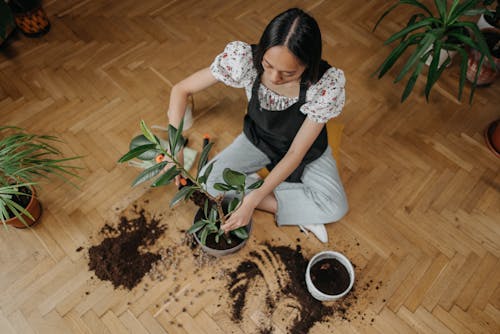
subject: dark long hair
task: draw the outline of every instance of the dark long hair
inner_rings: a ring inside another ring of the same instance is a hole
[[[321,32],[315,19],[300,9],[296,8],[292,8],[278,15],[268,24],[263,33],[258,44],[254,49],[253,60],[259,76],[263,73],[262,60],[264,55],[267,50],[275,46],[286,46],[306,67],[302,76],[302,80],[311,84],[316,83],[319,79],[319,68],[321,59],[322,45]]]

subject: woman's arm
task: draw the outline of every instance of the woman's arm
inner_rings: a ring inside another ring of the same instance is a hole
[[[319,135],[325,124],[316,122],[306,118],[304,122],[295,137],[287,153],[269,174],[261,187],[253,191],[245,197],[243,202],[239,209],[232,214],[223,227],[226,232],[248,224],[252,214],[255,209],[264,198],[268,195],[296,169],[316,139]]]
[[[169,125],[170,124],[178,129],[180,122],[184,115],[187,104],[187,100],[190,95],[203,90],[217,83],[217,79],[212,74],[209,67],[207,67],[191,75],[173,86],[171,91],[168,112]]]

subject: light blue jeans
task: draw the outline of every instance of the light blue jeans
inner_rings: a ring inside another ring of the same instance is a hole
[[[301,179],[302,183],[295,183],[283,182],[273,190],[278,203],[278,208],[275,218],[278,225],[300,225],[332,223],[339,220],[348,212],[348,205],[346,197],[330,147],[320,157],[306,166]],[[212,187],[217,182],[222,182],[222,173],[225,168],[230,168],[248,175],[257,172],[271,162],[268,157],[248,140],[242,132],[231,144],[211,160],[215,162],[212,171],[207,181],[207,190],[213,195],[220,193]],[[247,176],[247,185],[257,180]]]

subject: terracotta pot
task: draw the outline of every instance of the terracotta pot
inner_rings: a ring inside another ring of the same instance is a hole
[[[494,153],[494,155],[500,158],[500,119],[499,119],[495,121],[494,121],[489,125],[485,131],[484,135],[486,144],[490,150]]]
[[[39,37],[47,33],[50,29],[50,23],[48,18],[45,12],[41,6],[32,10],[25,12],[14,12],[15,23],[20,30],[28,37]]]
[[[16,217],[11,218],[6,221],[6,225],[7,224],[16,228],[20,228],[21,229],[26,228],[35,224],[38,220],[41,215],[41,205],[39,201],[36,197],[36,194],[34,188],[30,188],[32,195],[30,201],[27,206],[26,209],[32,216],[34,219],[30,219],[27,215],[21,214],[28,226]]]
[[[478,77],[477,84],[478,86],[482,86],[491,84],[495,79],[498,75],[500,68],[500,58],[493,56],[495,67],[493,68],[490,63],[486,57],[483,61],[482,67]],[[478,69],[478,65],[481,55],[478,51],[474,49],[470,49],[469,52],[468,64],[467,73],[467,80],[473,83],[477,73]],[[500,29],[492,29],[489,28],[481,30],[481,31],[487,34],[493,34],[500,35]]]

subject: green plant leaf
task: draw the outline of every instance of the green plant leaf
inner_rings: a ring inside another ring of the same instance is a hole
[[[460,66],[459,85],[458,99],[460,102],[462,95],[463,89],[465,82],[467,74],[468,60],[468,56],[466,51],[462,49],[456,51],[460,54],[461,60]]]
[[[155,187],[166,185],[172,182],[176,176],[180,174],[180,172],[177,168],[176,166],[173,166],[164,173],[150,186]]]
[[[245,227],[240,227],[236,229],[231,231],[232,235],[233,234],[240,239],[245,240],[246,238],[247,240],[249,236],[247,231]]]
[[[247,189],[250,190],[256,189],[260,187],[261,187],[264,182],[264,180],[260,179],[262,180],[259,180],[248,186]]]
[[[434,34],[428,33],[423,38],[417,47],[414,52],[410,57],[399,74],[396,78],[395,82],[399,82],[410,69],[422,56],[429,48],[433,43],[436,38]]]
[[[235,197],[230,201],[230,202],[228,206],[228,213],[229,213],[233,212],[240,202],[239,198]]]
[[[214,224],[216,223],[218,215],[217,210],[214,208],[212,208],[210,212],[209,219],[210,222]]]
[[[189,234],[192,234],[197,232],[204,227],[207,223],[207,221],[205,220],[200,220],[196,222],[187,230],[188,235]]]
[[[156,144],[146,144],[148,145],[144,145],[136,147],[128,152],[119,159],[118,162],[121,163],[125,162],[137,157],[142,154],[149,151],[154,150],[155,150],[156,146]]]
[[[190,194],[193,187],[194,186],[185,186],[179,190],[173,198],[170,203],[170,207],[172,207],[182,200],[185,200],[189,197],[186,197]]]
[[[421,60],[417,65],[413,73],[409,79],[404,91],[402,95],[401,102],[404,102],[411,92],[420,73],[424,64],[425,64],[425,60]]]
[[[419,8],[424,10],[430,17],[434,17],[431,11],[424,5],[420,2],[415,0],[400,0],[399,2],[393,5],[387,10],[383,13],[383,15],[379,18],[374,27],[373,30],[374,31],[383,19],[392,11],[397,7],[404,4],[411,5]]]
[[[157,138],[156,137],[147,126],[143,119],[142,121],[141,119],[140,124],[141,131],[146,138],[152,143],[159,145],[159,142]]]
[[[435,0],[434,2],[437,9],[440,17],[442,21],[446,23],[447,15],[446,16],[447,10],[446,6],[447,8],[446,0]],[[456,1],[458,0],[453,0]]]
[[[378,77],[379,79],[384,76],[386,72],[390,69],[408,47],[408,46],[420,41],[419,40],[420,36],[414,35],[400,44],[390,53],[386,59],[380,66],[375,73],[379,73]]]
[[[153,178],[160,173],[160,171],[169,163],[165,161],[148,168],[139,174],[139,176],[133,181],[132,186],[133,187],[144,182],[149,180]]]
[[[212,171],[215,161],[213,161],[207,166],[203,175],[199,178],[199,182],[205,184],[209,176]]]
[[[203,149],[201,153],[200,158],[198,163],[197,174],[199,177],[199,174],[202,169],[206,164],[208,160],[208,155],[213,145],[213,142],[208,143]]]
[[[240,187],[245,185],[246,175],[242,173],[232,170],[229,168],[225,168],[223,172],[223,178],[226,183],[230,186],[236,187]]]
[[[431,26],[436,23],[437,20],[436,20],[432,18],[427,18],[425,19],[413,24],[398,32],[389,37],[384,43],[384,45],[390,44],[391,43],[401,38],[405,37],[409,33],[416,30],[421,29],[421,28]]]
[[[200,237],[200,241],[202,245],[206,245],[206,241],[208,234],[208,230],[209,229],[205,228],[201,230]]]
[[[430,92],[433,85],[434,85],[438,78],[438,69],[442,44],[441,40],[437,40],[434,44],[435,46],[432,51],[432,60],[430,65],[429,66],[425,91],[426,100],[428,101]]]
[[[204,213],[204,217],[207,218],[208,216],[208,210],[209,202],[208,198],[206,199],[205,199],[203,211]]]
[[[221,191],[229,191],[234,189],[230,186],[226,184],[222,183],[216,183],[213,185],[214,189]]]

